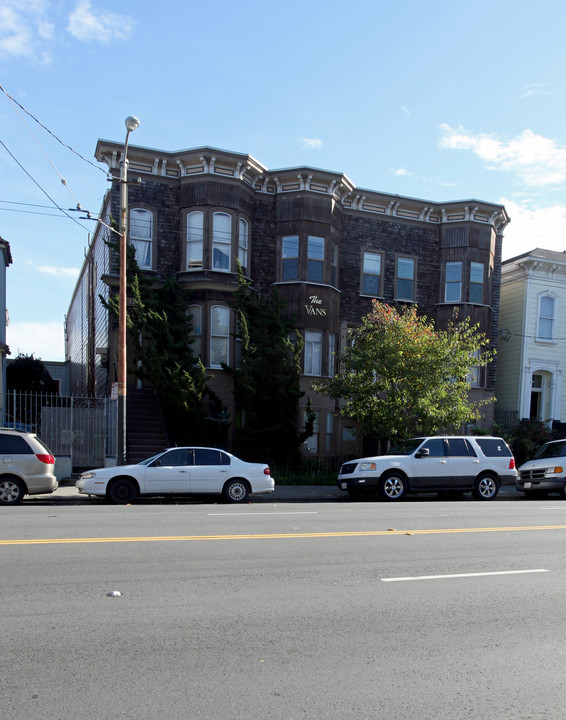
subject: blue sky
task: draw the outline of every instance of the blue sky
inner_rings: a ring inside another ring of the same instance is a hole
[[[503,244],[504,259],[538,247],[566,250],[566,54],[562,30],[566,24],[566,5],[556,0],[456,3],[450,0],[384,2],[380,0],[259,2],[254,0],[171,1],[126,3],[107,0],[0,0],[0,235],[10,243],[14,263],[7,269],[8,341],[13,356],[22,351],[47,360],[64,360],[63,323],[94,223],[66,209],[79,205],[96,215],[107,187],[106,172],[92,157],[99,138],[123,142],[125,116],[136,115],[142,123],[129,142],[172,151],[206,145],[249,154],[271,169],[307,165],[345,173],[358,187],[438,201],[474,198],[505,204],[511,219]]]

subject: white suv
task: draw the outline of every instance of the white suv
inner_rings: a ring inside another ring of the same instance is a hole
[[[25,494],[34,494],[51,493],[59,486],[54,474],[55,458],[51,452],[35,434],[11,429],[0,428],[0,505],[12,505],[20,502]]]
[[[343,464],[338,475],[338,487],[347,492],[352,499],[369,492],[376,493],[381,499],[393,501],[402,499],[407,493],[434,492],[454,494],[471,491],[477,500],[490,500],[495,498],[501,485],[514,484],[517,476],[513,455],[508,445],[501,438],[484,436],[436,436],[416,438],[395,443],[387,454],[350,461]]]

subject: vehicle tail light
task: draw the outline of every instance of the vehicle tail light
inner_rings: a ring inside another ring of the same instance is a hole
[[[514,458],[512,457],[509,462],[509,469],[512,470],[516,469],[516,463]]]
[[[266,475],[270,475],[271,474],[269,466],[268,468],[267,466],[264,470],[264,474]]]
[[[52,455],[48,454],[36,454],[36,458],[40,461],[46,464],[55,464],[55,459]]]

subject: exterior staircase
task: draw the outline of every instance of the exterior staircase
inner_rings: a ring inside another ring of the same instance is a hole
[[[140,389],[128,389],[126,408],[126,429],[127,463],[136,463],[161,451],[170,445],[162,414],[157,397],[152,391],[144,388]]]

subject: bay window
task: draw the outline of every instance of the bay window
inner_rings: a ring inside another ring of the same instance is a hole
[[[230,271],[231,246],[231,217],[228,213],[216,212],[213,216],[212,247],[212,268],[215,270]]]
[[[201,211],[194,211],[187,214],[187,231],[186,254],[186,270],[202,270],[203,264],[204,230],[204,213]]]

